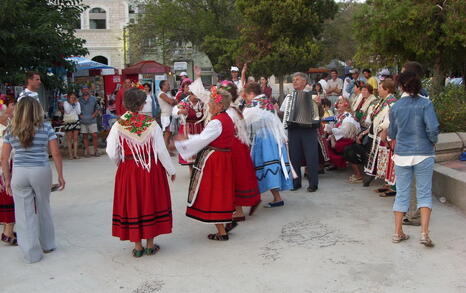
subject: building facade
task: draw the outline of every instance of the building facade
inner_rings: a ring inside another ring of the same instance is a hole
[[[116,0],[85,0],[84,3],[89,8],[81,14],[81,21],[76,32],[77,37],[87,40],[85,46],[90,53],[85,57],[111,66],[121,70],[125,67],[125,29],[137,13],[138,1]]]
[[[143,13],[144,5],[144,0],[84,0],[83,3],[89,7],[82,13],[80,23],[76,31],[76,36],[87,41],[84,46],[88,49],[89,54],[85,57],[101,63],[103,63],[121,70],[128,66],[143,60],[153,60],[171,67],[176,77],[181,71],[186,71],[192,79],[193,75],[193,66],[197,65],[201,67],[203,72],[203,79],[205,83],[211,84],[217,80],[211,63],[208,57],[188,43],[181,43],[176,46],[165,57],[161,52],[160,48],[153,44],[148,43],[143,55],[135,59],[131,57],[130,46],[131,39],[127,29],[128,25],[135,22],[139,13]],[[178,67],[183,63],[186,67]]]

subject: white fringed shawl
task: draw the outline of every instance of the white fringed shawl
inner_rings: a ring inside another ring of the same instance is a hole
[[[244,109],[243,114],[246,123],[249,136],[252,141],[252,145],[254,145],[256,137],[266,135],[271,133],[278,146],[278,149],[283,172],[286,179],[290,178],[286,168],[284,155],[282,152],[282,148],[287,142],[287,137],[281,122],[275,111],[271,111],[264,109],[264,105],[259,101],[262,95],[253,99],[252,103]],[[292,174],[294,171],[292,167]]]
[[[232,105],[226,112],[230,117],[233,120],[236,132],[236,137],[244,144],[248,146],[252,145],[251,144],[251,141],[248,134],[247,130],[246,123],[243,117],[240,116],[238,112],[239,111],[236,107],[236,105]]]
[[[110,158],[114,160],[117,164],[121,161],[125,161],[124,143],[126,143],[131,150],[133,158],[137,165],[148,171],[149,171],[151,167],[152,155],[155,162],[157,162],[157,150],[155,138],[153,134],[154,133],[154,129],[157,125],[155,121],[151,121],[149,126],[146,128],[139,134],[129,131],[125,126],[121,124],[121,121],[126,121],[125,113],[113,126],[107,139],[107,152]]]

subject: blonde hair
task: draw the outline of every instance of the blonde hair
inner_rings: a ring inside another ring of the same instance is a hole
[[[44,115],[43,110],[39,102],[34,98],[27,96],[21,99],[16,105],[14,110],[13,117],[11,125],[11,134],[16,137],[17,137],[22,147],[26,148],[32,146],[33,141],[35,134],[36,128],[42,127],[44,123]]]
[[[347,105],[347,109],[346,111],[352,114],[352,109],[350,100],[347,98],[343,98],[345,97],[340,96],[335,104],[335,108],[337,108],[337,105],[340,103],[345,103]]]

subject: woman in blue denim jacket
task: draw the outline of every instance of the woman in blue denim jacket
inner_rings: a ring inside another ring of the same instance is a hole
[[[395,146],[393,159],[395,163],[396,185],[397,193],[393,208],[395,216],[395,232],[391,242],[398,243],[409,238],[402,230],[402,223],[403,215],[408,211],[410,199],[410,188],[414,174],[416,185],[417,207],[421,213],[421,244],[431,248],[433,244],[429,236],[429,223],[432,206],[432,179],[434,163],[435,145],[438,139],[439,125],[433,105],[431,101],[418,95],[422,87],[420,77],[412,71],[405,71],[399,75],[398,82],[404,92],[401,99],[391,108],[389,115],[390,124],[388,134],[392,141],[392,146]]]

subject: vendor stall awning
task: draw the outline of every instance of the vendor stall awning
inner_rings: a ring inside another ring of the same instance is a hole
[[[147,61],[142,61],[131,66],[127,68],[122,71],[123,75],[144,74],[165,74],[170,72],[170,67],[159,63],[155,61],[149,61],[151,60]]]
[[[88,70],[97,69],[115,69],[112,67],[95,61],[82,57],[67,57],[69,58],[64,58],[68,61],[75,63],[76,69],[78,71]]]

